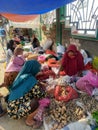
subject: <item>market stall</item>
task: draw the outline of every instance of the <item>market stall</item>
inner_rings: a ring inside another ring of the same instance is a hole
[[[60,60],[56,59],[53,55],[44,53],[42,54],[38,54],[38,49],[37,52],[34,53],[29,55],[30,59],[34,59],[38,60],[41,64],[42,66],[40,74],[37,77],[37,78],[42,85],[42,87],[49,95],[50,104],[49,107],[46,108],[43,118],[43,122],[45,129],[46,130],[92,130],[92,127],[96,127],[98,122],[97,123],[98,105],[97,93],[95,99],[95,95],[91,96],[84,92],[76,88],[76,81],[79,77],[70,76],[66,75],[67,74],[61,71],[58,76],[57,74],[60,66]],[[57,54],[54,55],[57,56]]]

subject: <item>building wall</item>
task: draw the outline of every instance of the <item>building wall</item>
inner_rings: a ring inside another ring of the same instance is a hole
[[[81,45],[81,48],[84,49],[85,49],[89,52],[91,52],[89,53],[93,56],[98,56],[98,41],[92,41],[88,39],[87,40],[83,39],[80,39],[78,38]],[[72,38],[71,34],[71,30],[69,29],[65,30],[64,25],[62,25],[62,44],[65,45],[70,43],[70,38]],[[74,38],[74,37],[73,36],[73,38]]]
[[[98,41],[92,41],[88,39],[87,40],[83,39],[80,39],[78,38],[81,45],[81,48],[86,50],[93,56],[98,56]],[[69,29],[65,29],[64,24],[62,24],[62,43],[65,47],[66,46],[70,43],[70,38],[75,38],[71,36],[71,30]],[[54,42],[54,47],[53,47],[56,52],[56,24],[54,25],[50,28],[49,32]]]
[[[80,39],[81,47],[82,48],[88,50],[92,56],[98,56],[98,41],[94,41],[84,40]]]

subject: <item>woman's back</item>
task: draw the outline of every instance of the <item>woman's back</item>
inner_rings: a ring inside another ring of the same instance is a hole
[[[15,40],[11,40],[7,43],[7,47],[6,58],[6,62],[8,66],[8,62],[9,63],[12,56],[15,48],[14,41]]]
[[[10,61],[10,60],[13,55],[13,53],[11,49],[8,49],[6,53],[6,60],[7,66],[8,64]]]

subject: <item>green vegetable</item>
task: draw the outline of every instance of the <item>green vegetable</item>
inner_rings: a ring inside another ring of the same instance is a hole
[[[98,125],[98,111],[96,111],[92,113],[92,115]],[[96,129],[97,130],[98,130],[98,128]]]

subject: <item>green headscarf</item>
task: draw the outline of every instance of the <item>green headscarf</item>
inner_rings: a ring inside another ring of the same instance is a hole
[[[32,60],[25,62],[25,63],[22,69],[16,78],[12,85],[10,90],[10,94],[8,98],[8,101],[10,101],[18,99],[21,97],[22,97],[34,87],[37,82],[36,78],[35,77],[35,76],[40,70],[41,65],[40,64],[38,61],[34,60]]]

